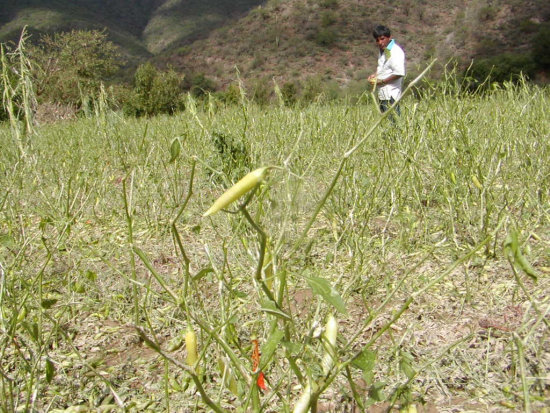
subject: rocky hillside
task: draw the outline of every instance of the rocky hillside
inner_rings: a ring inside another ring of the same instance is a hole
[[[302,0],[282,1],[278,0],[258,7],[237,22],[217,30],[204,39],[196,42],[190,47],[166,57],[167,62],[188,72],[202,72],[224,84],[234,79],[236,66],[244,78],[292,80],[316,76],[346,84],[361,80],[374,69],[377,50],[371,35],[372,26],[381,23],[392,28],[394,36],[407,52],[409,72],[413,74],[418,72],[435,56],[442,65],[452,62],[458,63],[461,68],[470,63],[472,59],[494,56],[506,52],[519,54],[530,53],[533,37],[550,17],[550,3],[543,1],[528,2],[511,0],[477,1],[460,0],[456,1],[439,0],[429,1],[396,0],[390,1],[354,0]]]
[[[0,40],[15,39],[26,24],[32,33],[50,32],[75,28],[107,28],[110,38],[121,47],[130,61],[137,63],[152,58],[158,65],[169,65],[189,75],[201,74],[215,81],[220,88],[235,80],[237,69],[243,79],[267,82],[274,78],[282,82],[315,78],[349,85],[362,80],[374,69],[376,50],[370,32],[375,24],[382,23],[391,27],[396,38],[407,52],[409,73],[418,72],[435,56],[442,65],[452,61],[464,67],[474,59],[499,55],[503,53],[530,54],[534,40],[550,23],[550,3],[546,0],[432,0],[208,0],[137,0],[130,2],[119,0],[9,0],[0,10]]]

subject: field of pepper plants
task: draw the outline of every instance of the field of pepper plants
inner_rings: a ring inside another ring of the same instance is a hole
[[[358,102],[321,102],[304,107],[256,106],[243,95],[239,104],[224,105],[212,97],[199,102],[190,97],[182,114],[141,119],[127,118],[98,104],[93,116],[41,126],[15,119],[0,125],[0,412],[216,411],[221,412],[547,411],[550,394],[550,95],[547,89],[523,83],[502,85],[484,93],[467,94],[450,81],[443,85],[426,83],[401,101],[401,117],[382,117],[368,95]],[[226,189],[230,191],[205,215]]]

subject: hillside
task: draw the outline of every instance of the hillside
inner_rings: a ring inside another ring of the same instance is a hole
[[[521,1],[517,0],[437,0],[433,2],[405,0],[234,0],[140,0],[129,3],[119,0],[79,0],[73,1],[51,0],[11,0],[0,11],[0,41],[15,40],[25,25],[34,34],[72,29],[107,28],[111,40],[120,46],[129,62],[135,64],[152,58],[160,65],[169,65],[189,75],[202,74],[214,81],[217,87],[224,87],[236,79],[236,67],[244,79],[261,83],[275,78],[282,82],[307,79],[328,80],[352,87],[374,69],[376,48],[369,33],[374,24],[382,23],[391,27],[397,40],[407,52],[409,72],[414,75],[435,56],[442,66],[452,60],[464,68],[475,58],[497,56],[504,52],[517,54],[530,53],[534,37],[549,24],[550,3],[544,0]]]
[[[223,85],[235,77],[235,67],[239,68],[241,76],[245,78],[277,78],[284,81],[315,76],[325,79],[335,79],[338,83],[353,86],[353,82],[364,79],[366,74],[374,70],[376,49],[370,33],[375,24],[383,23],[392,28],[395,37],[407,52],[409,73],[416,73],[436,56],[443,65],[454,59],[462,67],[470,63],[472,59],[494,56],[504,52],[529,53],[533,37],[539,26],[548,21],[550,6],[546,1],[521,2],[507,0],[487,1],[417,1],[319,0],[315,1],[298,0],[294,1],[272,1],[255,9],[237,23],[215,31],[208,38],[195,43],[185,53],[172,55],[166,61],[185,71],[207,73]]]
[[[0,41],[14,40],[18,38],[22,28],[26,25],[31,33],[39,34],[76,29],[107,29],[111,40],[120,46],[125,55],[132,60],[143,60],[168,48],[191,43],[199,38],[207,36],[210,31],[242,16],[250,9],[263,2],[259,0],[217,0],[213,1],[191,0],[138,0],[130,2],[119,0],[19,0],[7,2],[0,11]]]

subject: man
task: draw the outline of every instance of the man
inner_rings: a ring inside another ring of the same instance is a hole
[[[393,39],[389,28],[379,25],[374,28],[373,35],[380,50],[379,54],[377,72],[369,76],[368,80],[372,84],[377,86],[381,112],[384,112],[401,96],[403,83],[403,78],[405,75],[405,54],[400,46]],[[395,112],[400,113],[398,105]]]

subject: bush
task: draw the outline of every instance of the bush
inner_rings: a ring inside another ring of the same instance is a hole
[[[474,62],[466,74],[470,77],[477,83],[482,83],[486,81],[502,83],[508,81],[515,81],[519,79],[522,74],[528,77],[534,76],[535,66],[532,56],[519,54],[506,53],[495,57],[480,59]]]
[[[337,19],[336,15],[334,12],[330,11],[326,11],[322,13],[321,18],[321,26],[326,28],[336,23]]]
[[[330,46],[334,44],[337,40],[337,34],[333,28],[327,27],[328,28],[323,28],[319,30],[318,30],[317,34],[315,38],[316,43],[317,43],[322,46]]]
[[[182,92],[182,87],[183,77],[172,70],[162,72],[158,70],[149,62],[138,67],[135,74],[134,83],[134,87],[129,96],[124,103],[124,113],[128,115],[137,116],[150,116],[163,113],[171,114],[184,108]]]
[[[257,80],[252,84],[251,89],[251,97],[254,102],[260,105],[267,105],[269,102],[271,97],[272,91],[270,80],[267,78],[262,78]]]
[[[291,82],[287,82],[282,86],[281,91],[282,98],[285,105],[286,106],[292,106],[296,103],[298,95],[298,88],[295,82],[289,81]]]
[[[534,62],[542,69],[550,69],[550,23],[545,23],[540,26],[538,31],[533,40],[533,45],[532,54]]]
[[[493,6],[487,5],[481,8],[478,13],[478,17],[481,22],[485,22],[489,21],[494,20],[497,15],[498,10]]]
[[[323,82],[321,77],[317,75],[308,77],[304,80],[303,85],[301,97],[301,102],[304,104],[308,104],[314,102],[323,92]]]
[[[336,8],[338,5],[338,0],[321,0],[320,2],[320,6],[324,8]]]
[[[238,104],[241,100],[241,90],[239,85],[237,82],[233,82],[227,87],[225,91],[220,91],[215,93],[216,98],[223,102],[227,104]]]
[[[235,181],[239,179],[251,170],[251,158],[247,148],[247,144],[233,135],[219,132],[214,132],[211,136],[212,141],[216,150],[218,157],[217,161],[221,164],[221,169],[228,181]]]
[[[194,75],[191,79],[190,90],[191,94],[195,97],[202,97],[216,90],[216,85],[214,81],[208,78],[202,73]]]
[[[82,103],[82,97],[95,97],[99,92],[101,84],[118,71],[122,63],[117,47],[111,42],[107,40],[107,32],[98,30],[84,31],[74,31],[42,36],[38,45],[29,49],[31,58],[36,63],[33,74],[36,79],[37,95],[40,100],[73,105],[80,107]]]

